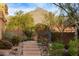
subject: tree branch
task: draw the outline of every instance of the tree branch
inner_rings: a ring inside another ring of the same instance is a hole
[[[70,13],[64,8],[63,8],[61,4],[57,5],[56,3],[52,3],[55,5],[59,7],[64,10],[68,15]]]

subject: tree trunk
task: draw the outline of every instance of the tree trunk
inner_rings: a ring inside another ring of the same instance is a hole
[[[78,26],[78,25],[75,21],[75,38],[77,41],[78,37],[78,33],[77,29],[79,28],[77,28]]]

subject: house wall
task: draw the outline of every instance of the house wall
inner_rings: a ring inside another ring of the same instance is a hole
[[[8,13],[8,9],[6,4],[2,3],[0,3],[0,41],[2,39],[2,35],[5,30],[5,28],[6,16]]]
[[[0,19],[0,41],[2,38],[2,34],[4,31],[4,21],[3,23],[2,19]]]

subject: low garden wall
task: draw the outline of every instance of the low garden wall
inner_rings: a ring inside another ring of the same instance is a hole
[[[51,40],[54,41],[63,39],[64,43],[68,43],[69,40],[74,38],[75,35],[74,32],[64,32],[62,37],[61,34],[63,33],[58,32],[54,32],[53,31]]]

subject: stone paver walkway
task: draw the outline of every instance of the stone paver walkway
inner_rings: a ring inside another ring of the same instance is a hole
[[[37,41],[24,41],[26,42],[21,42],[18,47],[13,47],[12,49],[8,50],[0,50],[0,55],[9,56],[41,56],[41,51],[37,43]],[[16,49],[19,49],[17,51],[13,51]]]
[[[8,56],[9,55],[9,51],[11,50],[1,49],[0,50],[0,56]]]
[[[41,52],[39,47],[36,41],[28,41],[21,43],[23,44],[22,49],[22,55],[25,56],[41,56]]]

